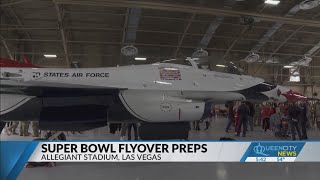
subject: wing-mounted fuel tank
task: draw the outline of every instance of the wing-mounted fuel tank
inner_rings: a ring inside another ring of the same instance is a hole
[[[143,121],[150,122],[180,122],[189,121],[200,120],[203,115],[205,103],[202,101],[195,101],[190,99],[186,99],[178,96],[178,94],[168,92],[154,91],[132,90],[127,90],[120,92],[119,96],[122,102],[129,112],[137,118]]]

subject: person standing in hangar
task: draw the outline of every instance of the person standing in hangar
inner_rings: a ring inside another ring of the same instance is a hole
[[[121,135],[120,140],[125,140],[125,138],[127,131],[128,127],[128,123],[125,122],[121,124]]]
[[[235,130],[235,134],[237,134],[238,130],[237,130],[239,122],[239,118],[238,109],[240,104],[241,103],[237,101],[236,103],[235,101],[235,104],[233,108],[234,116],[234,120]],[[241,128],[240,131],[241,133]]]
[[[225,132],[227,132],[228,133],[231,126],[234,122],[235,115],[234,112],[233,107],[234,109],[234,102],[229,102],[224,106],[227,108],[228,112],[227,116],[228,120],[228,123],[226,127]]]
[[[238,122],[237,132],[236,136],[240,136],[241,128],[243,124],[243,129],[242,136],[245,137],[246,135],[247,128],[248,122],[248,118],[250,111],[248,106],[247,106],[245,102],[242,102],[238,109],[239,123]]]
[[[272,109],[270,105],[271,104],[267,104],[265,105],[264,105],[261,112],[262,122],[262,130],[263,128],[265,132],[270,129],[270,117],[272,114]]]
[[[249,111],[248,122],[250,127],[250,131],[253,131],[254,129],[254,119],[255,109],[253,104],[249,102],[246,102],[247,107],[248,105]]]
[[[254,118],[253,116],[254,121],[254,125],[257,126],[261,126],[261,105],[260,104],[256,104],[255,107]]]
[[[307,125],[308,121],[307,112],[307,102],[302,102],[300,105],[301,112],[300,115],[301,126],[302,134],[302,139],[308,140],[306,139],[308,139],[307,132]]]
[[[19,124],[19,122],[13,122],[12,125],[10,125],[7,129],[7,134],[9,135],[14,134],[12,135],[16,135],[19,133],[16,133],[16,130]]]
[[[293,102],[289,105],[288,112],[288,114],[290,126],[292,138],[292,140],[296,140],[296,131],[300,140],[302,139],[300,126],[299,123],[299,122],[301,111],[297,104]]]
[[[134,136],[135,140],[138,140],[138,130],[137,123],[129,123],[127,128],[129,129],[127,129],[128,133],[128,140],[131,140],[131,130],[133,127],[134,132]]]

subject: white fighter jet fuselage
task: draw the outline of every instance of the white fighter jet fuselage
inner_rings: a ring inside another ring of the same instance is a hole
[[[134,119],[142,121],[155,123],[164,122],[181,122],[199,120],[206,114],[207,105],[212,103],[217,104],[225,103],[229,101],[250,101],[261,102],[270,100],[285,101],[285,97],[280,94],[289,91],[289,89],[266,82],[262,79],[245,75],[226,73],[199,69],[194,66],[190,66],[168,63],[155,63],[157,64],[124,66],[103,68],[43,68],[1,67],[1,109],[0,116],[2,121],[38,121],[42,123],[70,125],[83,124],[87,125],[115,121],[119,122]]]

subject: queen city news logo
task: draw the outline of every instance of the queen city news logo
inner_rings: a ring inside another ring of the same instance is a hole
[[[304,145],[304,143],[288,143],[284,142],[274,143],[267,143],[261,142],[259,143],[252,143],[249,149],[250,150],[251,148],[251,151],[248,156],[255,157],[297,157]]]
[[[264,153],[266,150],[267,149],[263,146],[261,146],[260,142],[259,145],[256,146],[255,145],[253,149],[256,154],[265,156],[269,156],[269,155]]]

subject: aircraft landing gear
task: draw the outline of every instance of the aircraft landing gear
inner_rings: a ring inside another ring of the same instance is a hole
[[[184,140],[188,140],[188,138],[190,127],[190,123],[188,122],[177,122],[173,123],[142,123],[139,128],[139,133],[140,139],[145,140],[169,140],[173,139]]]
[[[38,138],[34,139],[34,141],[45,140],[66,140],[66,138],[65,134],[61,131],[54,132],[48,131],[45,136],[47,137],[43,138]],[[27,162],[25,166],[26,168],[43,167],[54,167],[56,166],[56,162]]]
[[[47,140],[66,140],[66,138],[65,134],[61,131],[54,132],[53,135],[51,131],[50,130],[47,134]]]

